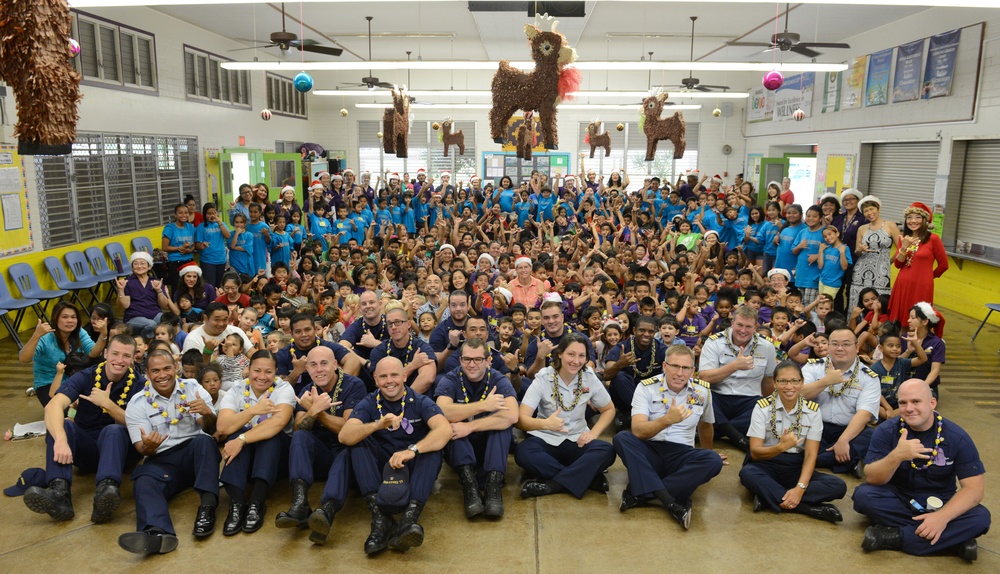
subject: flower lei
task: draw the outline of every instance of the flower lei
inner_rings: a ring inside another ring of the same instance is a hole
[[[842,383],[839,391],[834,389],[835,384],[828,387],[825,390],[833,397],[840,397],[850,388],[856,386],[857,378],[857,374],[860,369],[860,364],[858,367],[853,370],[851,377],[846,383]],[[831,369],[832,365],[828,357],[825,364],[827,369]]]
[[[379,333],[376,337],[377,339],[381,339],[387,331],[386,320],[385,315],[381,315],[379,326]],[[365,332],[370,333],[375,336],[371,326],[368,325],[367,321],[363,321],[363,330],[362,337]]]
[[[400,426],[407,434],[412,434],[414,430],[412,425],[405,417],[406,393],[404,390],[404,394],[400,402],[401,406],[400,419],[401,419]],[[380,419],[384,417],[384,414],[382,408],[382,394],[380,389],[376,394],[376,406]],[[386,429],[390,432],[396,429],[390,428]]]
[[[743,351],[732,343],[732,329],[728,328],[728,335],[724,335],[725,341],[730,348],[738,357]],[[759,340],[758,336],[755,332],[751,338],[749,352],[745,353],[748,356],[753,356]]]
[[[174,406],[178,415],[169,421],[169,425],[177,425],[184,417],[185,408],[183,401],[187,400],[185,392],[185,384],[182,379],[176,379],[177,385],[181,391],[180,398],[182,402]],[[144,389],[144,395],[146,398],[146,402],[154,408],[158,410],[160,415],[164,418],[170,418],[167,410],[155,400],[152,395],[152,389],[151,382],[147,380]]]
[[[583,386],[583,369],[578,373],[577,382],[573,390],[574,398],[573,402],[569,407],[565,406],[562,400],[562,395],[558,387],[558,381],[559,377],[558,370],[553,369],[552,396],[552,400],[556,403],[557,407],[566,412],[572,411],[576,408],[584,394],[589,391],[589,388]]]
[[[126,398],[135,379],[135,370],[130,366],[125,385],[116,403],[121,407],[126,408]],[[95,371],[95,380],[94,389],[102,389],[101,382],[102,372],[107,362],[102,362],[97,367]],[[102,413],[106,413],[108,412],[106,408],[102,408]],[[109,389],[114,384],[109,382]]]
[[[777,419],[777,404],[780,399],[775,391],[771,397],[770,429],[772,436],[779,440],[782,435],[778,432],[776,423]],[[805,399],[800,395],[797,400],[796,406],[797,411],[794,423],[786,430],[791,430],[798,438],[802,430],[801,421],[805,405]]]
[[[245,379],[243,395],[244,399],[243,410],[248,410],[252,406],[248,403],[251,395],[251,387],[249,379]],[[257,415],[256,420],[252,420],[244,426],[244,430],[248,430],[256,426],[271,416],[272,415]],[[275,387],[275,381],[270,386],[258,400],[259,401],[269,398]]]
[[[635,373],[634,380],[642,380],[650,377],[655,369],[655,358],[656,342],[654,338],[649,348],[650,356],[649,364],[647,368],[644,372],[637,367],[641,358],[637,356],[636,361],[631,367]],[[623,349],[631,347],[633,353],[637,353],[637,349],[634,335],[632,335],[623,347]]]
[[[460,380],[464,398],[464,404],[470,404],[470,399],[466,386],[466,376],[464,370],[460,370]],[[484,389],[478,401],[483,401],[487,396],[490,385],[491,373],[492,369],[488,367],[487,368]]]
[[[919,466],[911,460],[910,464],[913,469],[919,471],[925,470],[932,465],[939,452],[939,446],[942,441],[943,417],[935,410],[934,415],[937,421],[937,427],[935,440],[931,455],[926,461],[923,466]],[[905,436],[908,428],[901,416],[900,421],[900,433],[901,437]]]
[[[689,411],[693,411],[693,407],[699,405],[703,405],[703,403],[692,383],[689,381],[687,386],[689,391],[688,396],[685,402],[685,406]],[[665,405],[669,405],[670,401],[666,394],[668,387],[664,378],[660,387],[658,387],[662,397],[657,401]]]
[[[412,358],[414,350],[413,343],[414,345],[414,336],[410,333],[403,361],[404,366],[410,362]],[[386,348],[385,352],[386,356],[391,356],[391,352],[394,348],[394,342],[390,339],[386,341]]]
[[[905,250],[905,266],[910,267],[918,249],[919,249],[921,243],[920,239],[918,239]]]
[[[338,367],[336,371],[337,381],[333,388],[333,392],[331,396],[331,402],[336,403],[343,388],[344,372],[342,368]],[[338,405],[332,405],[327,412],[332,415],[334,415]]]
[[[296,353],[296,346],[293,342],[290,346],[289,350],[291,359],[294,360],[298,358],[295,353]],[[315,341],[314,347],[321,345],[321,340],[317,337]]]

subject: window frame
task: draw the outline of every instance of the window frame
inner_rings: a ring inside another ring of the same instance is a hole
[[[71,66],[81,74],[81,84],[159,96],[159,85],[155,34],[89,13],[72,10],[72,19],[71,29],[75,38],[82,38],[81,23],[94,26],[95,52],[97,76],[85,73],[82,61],[83,55],[88,46],[81,42],[81,54],[71,59]],[[117,79],[105,78],[106,69],[102,48],[101,29],[106,29],[112,31],[115,62],[113,67],[117,74]],[[150,46],[149,71],[144,71],[139,59],[139,40],[148,41]],[[122,37],[123,33],[131,37],[132,54],[131,63],[123,62]],[[131,65],[135,81],[126,83],[124,71],[125,65]],[[153,85],[147,86],[142,84],[143,75],[147,73]]]
[[[252,109],[249,71],[227,70],[220,67],[223,63],[235,61],[188,44],[182,44],[182,60],[185,98],[190,101],[206,104],[247,110]],[[190,54],[193,68],[191,72],[194,83],[194,93],[189,92],[188,79],[188,58]],[[198,67],[203,62],[205,67],[205,85],[201,85]],[[222,88],[223,76],[225,76],[227,88],[224,94]]]
[[[298,119],[308,120],[308,111],[306,94],[295,89],[293,80],[277,74],[266,73],[265,77],[266,95],[266,106],[273,114]]]

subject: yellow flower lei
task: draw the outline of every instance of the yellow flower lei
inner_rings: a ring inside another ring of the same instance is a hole
[[[243,394],[244,400],[243,411],[248,410],[251,406],[249,403],[249,399],[251,395],[251,387],[249,379],[244,379],[244,390]],[[252,429],[255,426],[270,417],[270,415],[259,415],[253,419],[244,426],[244,431]],[[258,400],[258,402],[261,400],[267,399],[275,389],[275,381],[270,386]]]
[[[187,399],[185,392],[185,384],[182,379],[176,379],[177,384],[181,392],[180,397],[182,402],[175,407],[177,416],[170,420],[170,425],[177,425],[184,417],[185,408],[184,403]],[[169,418],[169,414],[166,409],[153,399],[151,391],[151,383],[147,380],[144,390],[144,395],[148,404],[159,410],[159,414],[164,418]]]
[[[931,456],[923,466],[919,466],[911,460],[910,464],[912,468],[918,471],[926,470],[930,466],[932,465],[939,451],[939,446],[941,442],[943,442],[942,436],[943,422],[943,417],[936,411],[933,412],[937,421],[937,430],[934,445]],[[900,432],[901,437],[905,436],[908,427],[902,417],[900,417],[900,421],[901,425]]]
[[[135,374],[134,369],[130,366],[125,385],[118,399],[117,403],[123,410],[126,406],[126,398],[135,379]],[[95,371],[95,380],[94,389],[101,389],[102,387],[101,379],[103,370],[107,362],[102,362],[97,367]],[[108,412],[106,408],[102,408],[102,413],[106,414]]]

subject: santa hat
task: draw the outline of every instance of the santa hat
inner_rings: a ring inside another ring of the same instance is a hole
[[[285,191],[295,191],[295,189],[293,186],[287,185],[283,187],[282,187],[281,191],[282,195]]]
[[[369,170],[365,170],[361,172],[362,177],[369,177],[371,176],[371,172]]]
[[[847,188],[841,191],[841,201],[843,201],[846,197],[851,196],[855,197],[859,202],[863,199],[863,195],[857,189]]]
[[[700,176],[700,171],[698,170],[691,170],[685,173],[685,177],[696,177],[696,178]]]
[[[399,174],[396,172],[394,172],[390,174],[390,178],[389,179],[391,180],[396,179],[394,180],[399,180],[400,178]],[[423,171],[419,169],[418,174],[419,176],[419,171]]]
[[[426,175],[426,173],[425,169],[421,168],[419,169],[418,169],[416,173],[418,177],[421,175]]]
[[[563,179],[567,182],[571,181],[575,181],[575,176],[571,174],[569,174]]]
[[[504,296],[505,300],[509,304],[512,302],[513,296],[512,292],[505,288],[501,287],[497,287],[496,290],[499,293]]]
[[[144,251],[136,251],[131,255],[129,259],[130,265],[134,263],[136,260],[141,259],[147,262],[148,265],[153,266],[153,260],[152,256],[148,253]]]
[[[768,271],[767,275],[768,279],[775,275],[783,275],[787,280],[791,280],[791,276],[788,270],[780,268],[773,268]]]
[[[449,171],[446,170],[441,172],[440,177],[444,178],[445,177],[449,177],[449,179],[451,175]]]
[[[487,260],[490,264],[491,267],[496,265],[496,263],[493,257],[488,253],[483,253],[479,256],[478,261]]]
[[[720,184],[724,183],[723,182],[722,176],[718,174],[715,174],[712,178],[712,182]]]
[[[311,184],[309,189],[311,190],[316,189],[323,189],[323,183],[317,180],[314,180]]]
[[[445,243],[439,248],[439,252],[446,250],[451,250],[453,254],[457,252],[456,251],[455,247],[449,244]]]
[[[563,300],[558,292],[547,292],[543,297],[543,302],[555,301],[562,304]]]
[[[706,238],[710,235],[715,235],[718,239],[719,235],[718,232],[714,230],[707,230],[704,235],[705,239]]]
[[[330,175],[329,171],[324,170],[317,173],[317,177],[321,177],[325,175],[326,176],[330,176]]]
[[[339,174],[335,174],[331,176],[331,180],[338,181],[343,181],[343,176]]]
[[[833,193],[828,192],[821,195],[818,201],[818,204],[821,205],[826,201],[831,200],[839,206],[840,202],[839,198]]]
[[[873,195],[869,195],[862,198],[859,202],[859,209],[864,209],[865,205],[870,203],[881,209],[882,204],[879,198]]]
[[[530,258],[521,256],[515,260],[515,267],[522,264],[523,263],[528,263],[526,264],[532,265],[532,261]]]
[[[178,270],[178,276],[181,277],[185,276],[186,274],[193,273],[200,277],[203,275],[203,271],[200,266],[196,263],[192,261],[185,264],[181,266]]]
[[[944,319],[942,314],[933,308],[932,304],[922,301],[915,304],[914,307],[919,309],[921,313],[928,322],[937,337],[943,337]]]
[[[921,202],[913,202],[909,207],[904,210],[904,217],[911,214],[919,214],[927,220],[930,221],[932,217],[932,210],[925,204]]]
[[[343,174],[346,175],[348,174],[355,175],[355,174],[354,170],[350,168],[347,168],[343,170]]]
[[[475,183],[473,182],[481,181],[481,179],[478,175],[474,174],[469,178],[470,183]]]

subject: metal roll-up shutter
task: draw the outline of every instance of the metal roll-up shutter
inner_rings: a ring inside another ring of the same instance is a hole
[[[938,141],[925,142],[881,143],[872,145],[871,160],[868,184],[868,189],[861,189],[863,193],[877,196],[882,202],[881,214],[887,221],[903,222],[903,211],[912,203],[916,201],[922,202],[933,209],[934,203],[934,191],[940,146]]]
[[[996,199],[996,169],[1000,162],[1000,140],[969,141],[966,148],[965,167],[962,179],[961,200],[958,208],[957,241],[992,247],[1000,247],[1000,235],[996,231],[1000,216],[1000,204]]]

